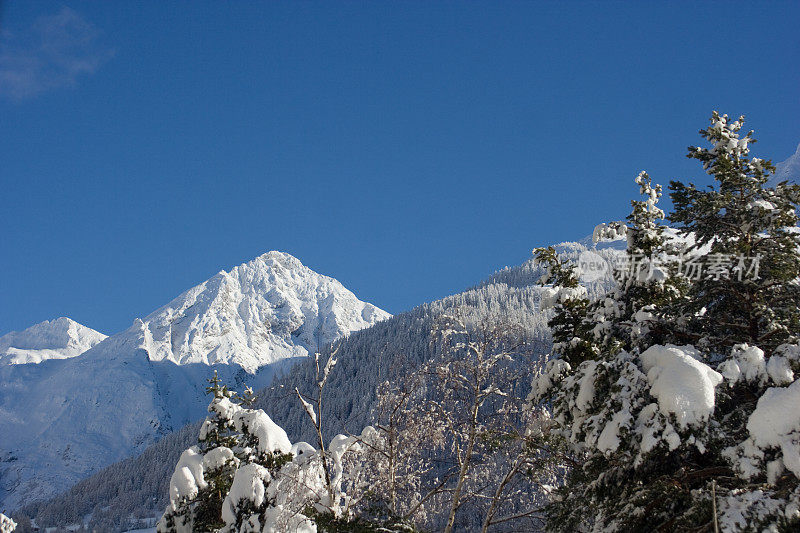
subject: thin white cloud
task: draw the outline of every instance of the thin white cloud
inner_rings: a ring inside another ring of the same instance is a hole
[[[40,17],[30,28],[22,32],[4,31],[0,37],[0,95],[13,100],[21,100],[35,96],[49,90],[75,85],[81,76],[92,74],[114,54],[112,50],[98,43],[98,29],[70,8],[63,7],[57,14]]]

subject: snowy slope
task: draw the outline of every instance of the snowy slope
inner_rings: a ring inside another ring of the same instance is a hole
[[[771,186],[786,180],[796,183],[800,183],[800,145],[798,145],[796,152],[786,160],[776,164],[776,171],[773,177],[770,181]]]
[[[58,493],[107,464],[139,452],[165,434],[203,416],[208,401],[203,390],[214,366],[229,385],[267,386],[276,371],[307,355],[318,342],[322,345],[391,315],[358,299],[334,279],[313,272],[287,253],[270,252],[194,287],[124,331],[106,339],[76,358],[0,366],[0,508],[10,508]]]
[[[50,359],[65,359],[79,355],[105,339],[105,335],[65,317],[61,317],[50,321],[45,321],[18,332],[14,331],[0,337],[0,365],[13,364],[38,363]]]

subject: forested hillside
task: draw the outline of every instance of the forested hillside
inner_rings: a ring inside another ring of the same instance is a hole
[[[542,287],[537,284],[545,270],[534,258],[521,265],[502,269],[480,284],[461,293],[426,304],[369,328],[349,335],[324,351],[323,358],[333,349],[340,348],[338,362],[329,380],[331,394],[326,405],[329,410],[323,414],[328,424],[326,438],[341,432],[358,432],[368,423],[377,385],[381,382],[395,378],[433,356],[430,335],[437,317],[446,312],[458,311],[465,314],[467,319],[477,323],[484,319],[501,320],[521,326],[535,354],[546,354],[550,347],[550,333],[547,325],[548,315],[538,310]],[[314,386],[314,361],[309,359],[298,364],[286,375],[275,380],[274,385],[262,391],[256,405],[266,411],[285,429],[292,440],[311,441],[314,429],[304,420],[304,411],[293,392],[296,386],[302,391]],[[563,257],[573,260],[592,246],[590,238],[587,244],[565,243],[556,246]],[[625,241],[601,241],[594,250],[602,257],[616,257]],[[588,292],[593,299],[608,289],[609,279],[603,278],[585,283]]]

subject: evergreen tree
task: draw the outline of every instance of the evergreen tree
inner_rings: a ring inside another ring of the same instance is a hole
[[[264,500],[255,506],[249,499],[229,501],[231,490],[239,478],[249,474],[263,477],[266,482],[289,460],[289,442],[283,432],[284,443],[265,443],[269,436],[270,423],[276,428],[264,413],[243,408],[240,404],[252,404],[254,398],[251,389],[247,389],[242,399],[223,384],[215,371],[205,391],[213,396],[209,409],[209,415],[201,427],[197,446],[191,447],[182,454],[170,484],[170,504],[158,525],[158,532],[220,531],[232,524],[237,532],[247,516],[265,509],[268,502]]]
[[[720,524],[723,530],[789,530],[800,525],[800,415],[783,419],[779,410],[800,401],[800,382],[793,381],[800,357],[796,343],[799,247],[795,211],[800,195],[796,186],[765,187],[771,164],[747,157],[752,132],[739,139],[742,120],[733,123],[715,113],[710,127],[700,133],[714,145],[710,149],[690,147],[689,157],[700,159],[719,184],[704,191],[674,181],[671,185],[677,233],[657,223],[664,215],[656,206],[660,191],[643,172],[636,180],[646,200],[633,203],[628,239],[627,264],[616,289],[601,300],[577,307],[556,305],[553,358],[534,386],[531,399],[550,403],[558,435],[574,452],[575,463],[556,499],[548,507],[549,527],[554,530],[662,531],[709,530]],[[552,254],[539,254],[557,274],[547,281],[566,281],[568,290],[574,290],[575,269]],[[547,287],[545,295],[561,294],[562,286]],[[593,346],[576,357],[573,347]],[[758,273],[747,261],[763,262]]]
[[[769,354],[779,345],[797,340],[800,311],[797,304],[800,299],[800,257],[797,252],[800,242],[795,209],[800,201],[800,186],[783,182],[773,188],[765,186],[774,167],[769,161],[749,157],[749,145],[756,142],[751,131],[742,137],[739,133],[744,123],[744,116],[733,122],[714,111],[710,127],[699,132],[713,147],[690,147],[687,157],[701,161],[706,172],[714,177],[716,185],[704,190],[674,180],[670,186],[674,209],[670,217],[684,236],[692,236],[695,241],[688,251],[709,247],[708,258],[715,262],[706,268],[715,268],[711,275],[700,276],[695,282],[684,313],[691,338],[702,340],[704,345],[717,349],[729,349],[740,342],[758,345]]]
[[[675,336],[676,320],[675,306],[685,299],[688,288],[686,281],[680,274],[680,264],[678,257],[682,250],[682,245],[667,238],[667,229],[660,221],[665,218],[665,213],[657,206],[662,194],[661,185],[653,184],[647,172],[642,172],[634,179],[644,200],[631,200],[632,211],[628,218],[626,254],[621,264],[615,265],[614,275],[618,285],[608,291],[603,299],[588,306],[583,325],[583,331],[589,330],[595,342],[601,344],[606,353],[614,354],[621,350],[642,350],[651,345],[672,342]]]
[[[585,360],[595,358],[600,350],[588,333],[586,320],[589,302],[585,288],[580,285],[577,274],[573,266],[559,259],[554,247],[534,249],[534,254],[538,261],[546,265],[547,270],[540,283],[553,285],[545,289],[542,298],[542,308],[554,307],[555,312],[552,318],[548,321],[554,345],[554,351],[560,354],[563,360],[572,365],[576,365]]]

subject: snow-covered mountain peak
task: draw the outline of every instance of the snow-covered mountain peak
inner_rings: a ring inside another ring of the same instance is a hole
[[[245,265],[247,265],[259,261],[263,261],[265,264],[274,265],[289,269],[294,268],[307,268],[300,261],[300,260],[288,253],[274,250],[263,254]]]
[[[152,361],[171,361],[177,364],[236,364],[251,373],[260,367],[287,358],[304,356],[350,332],[367,327],[391,315],[371,304],[363,302],[336,280],[315,272],[287,253],[272,251],[226,271],[222,271],[208,280],[188,290],[170,302],[96,348],[92,353],[112,355],[131,352],[131,347],[144,349]]]
[[[13,331],[0,337],[0,365],[7,364],[16,364],[37,363],[49,359],[63,359],[77,356],[91,348],[105,339],[105,335],[65,317],[61,317],[48,321],[44,321],[19,332]]]

